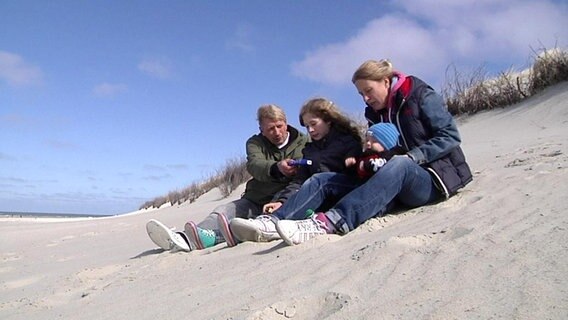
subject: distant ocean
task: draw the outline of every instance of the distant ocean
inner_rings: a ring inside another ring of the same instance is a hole
[[[26,212],[10,212],[0,211],[0,217],[23,218],[74,218],[97,217],[103,217],[114,216],[112,215],[108,215],[100,214],[102,215],[90,214],[83,214],[61,213],[48,213]]]

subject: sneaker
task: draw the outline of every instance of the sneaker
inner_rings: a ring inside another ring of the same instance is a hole
[[[179,251],[185,251],[189,252],[191,250],[188,243],[181,234],[175,232],[157,220],[151,219],[146,225],[146,229],[149,236],[152,241],[157,245],[164,250]]]
[[[232,247],[237,245],[238,244],[237,240],[233,235],[230,228],[229,221],[225,214],[221,213],[217,213],[218,224],[220,228],[221,233],[223,236],[227,244],[227,246]]]
[[[185,224],[184,229],[189,241],[189,244],[192,249],[196,249],[201,250],[210,247],[214,246],[216,243],[216,236],[214,231],[210,229],[205,229],[198,227],[194,222],[190,221]]]
[[[230,221],[230,228],[235,238],[242,241],[267,242],[280,239],[280,237],[277,232],[275,223],[269,215],[262,215],[254,219],[250,219],[236,218]]]
[[[320,213],[315,215],[308,219],[302,220],[281,220],[277,222],[276,227],[277,231],[283,240],[290,246],[299,244],[307,241],[319,235],[324,235],[333,232],[327,227],[325,222],[317,217],[324,214]]]

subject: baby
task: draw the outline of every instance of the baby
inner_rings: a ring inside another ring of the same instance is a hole
[[[366,136],[363,153],[359,159],[352,157],[346,159],[344,164],[348,167],[357,164],[357,173],[360,178],[367,179],[377,172],[380,168],[384,166],[388,160],[397,154],[401,154],[402,150],[398,145],[398,140],[400,135],[395,125],[388,123],[378,123],[371,126],[367,131]]]

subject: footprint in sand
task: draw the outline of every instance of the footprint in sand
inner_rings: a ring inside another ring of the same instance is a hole
[[[82,270],[73,275],[66,278],[64,283],[51,295],[42,299],[41,302],[42,306],[49,308],[67,304],[71,301],[91,298],[95,295],[104,293],[105,289],[118,281],[132,281],[132,279],[116,276],[124,266],[120,265],[110,265],[99,268],[87,268]]]
[[[13,267],[9,267],[3,266],[1,267],[0,268],[0,274],[3,274],[11,272],[15,270],[15,268]]]
[[[540,161],[548,162],[552,162],[557,160],[556,158],[563,155],[562,151],[554,148],[562,145],[551,144],[546,145],[540,145],[535,147],[531,147],[525,150],[522,149],[518,151],[519,155],[512,161],[511,161],[505,165],[505,168],[510,168],[522,166],[529,166],[528,170],[532,170],[532,166],[540,163]]]
[[[483,199],[483,196],[471,196],[473,197],[469,197],[469,204],[472,204],[477,202]]]
[[[65,262],[74,260],[77,257],[73,256],[69,256],[58,258],[57,258],[54,256],[52,256],[53,259],[58,262]]]
[[[76,237],[72,235],[68,235],[58,239],[59,240],[53,240],[47,244],[46,243],[46,247],[53,247],[58,245],[62,242],[69,240],[71,240],[75,238]]]
[[[351,255],[351,259],[355,261],[360,261],[364,257],[382,248],[386,245],[386,241],[376,241],[372,243],[367,245],[359,249]],[[371,257],[373,257],[372,254]]]
[[[403,245],[409,247],[417,247],[425,245],[431,242],[435,238],[442,234],[447,232],[444,230],[438,232],[433,232],[430,234],[424,234],[409,236],[400,236],[391,238],[389,242],[396,245]]]
[[[80,235],[82,236],[80,237],[87,237],[94,236],[98,234],[98,232],[90,231],[92,232],[88,232]]]
[[[9,281],[8,281],[3,284],[6,289],[15,289],[25,287],[35,283],[41,280],[43,278],[40,276],[34,276],[36,277],[31,277],[20,279]]]
[[[116,273],[122,269],[122,265],[108,265],[108,266],[92,269],[85,269],[77,273],[76,277],[85,282],[93,282],[99,280],[108,276]]]
[[[3,262],[16,261],[22,259],[22,255],[21,257],[18,253],[11,252],[6,253],[2,254],[2,260]]]
[[[352,305],[354,299],[349,295],[336,292],[328,292],[322,295],[307,297],[299,299],[293,299],[285,301],[280,301],[273,304],[260,311],[256,312],[246,319],[260,320],[261,319],[265,320],[270,319],[276,320],[281,319],[321,319],[332,318],[341,314],[341,312],[347,312],[345,309]]]

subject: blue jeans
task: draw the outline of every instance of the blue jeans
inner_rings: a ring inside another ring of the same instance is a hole
[[[322,173],[314,175],[303,184],[299,191],[274,213],[277,218],[295,220],[305,219],[305,210],[317,208],[323,204],[327,197],[332,196],[341,199],[325,214],[335,226],[338,233],[343,234],[354,229],[367,220],[378,215],[385,215],[393,199],[409,207],[418,207],[442,198],[441,194],[435,186],[430,173],[407,157],[394,157],[368,180],[363,183],[355,177],[337,173]]]
[[[361,185],[362,181],[358,177],[336,173],[329,172],[313,174],[309,179],[304,182],[298,192],[293,195],[277,210],[273,214],[274,217],[283,220],[300,220],[308,218],[306,213],[308,209],[315,210],[322,209],[321,206],[331,199],[340,199],[356,188]]]

